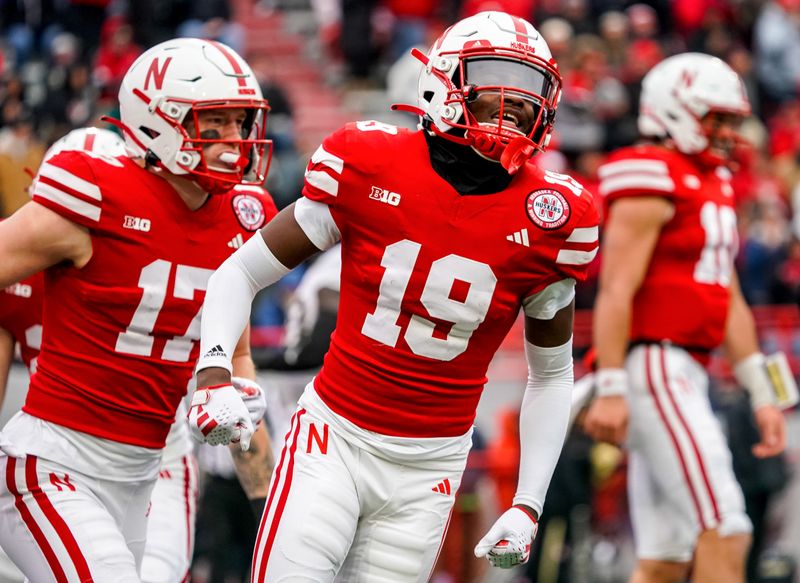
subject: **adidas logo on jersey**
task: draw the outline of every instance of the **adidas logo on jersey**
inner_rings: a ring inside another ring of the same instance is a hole
[[[218,356],[227,358],[226,354],[220,345],[216,345],[207,352],[203,357],[213,357]]]
[[[243,245],[244,241],[241,233],[239,233],[227,243],[227,246],[234,249],[238,249]]]
[[[149,232],[151,228],[151,222],[149,219],[137,217],[126,215],[123,222],[123,228],[128,229],[135,230],[143,232]]]
[[[526,228],[524,228],[519,231],[515,232],[511,234],[506,237],[507,240],[526,247],[530,247],[528,232]]]
[[[447,478],[432,488],[432,491],[442,494],[447,495],[451,495],[451,486],[449,480]]]
[[[372,190],[368,198],[386,203],[393,206],[398,206],[401,199],[401,195],[372,185]]]

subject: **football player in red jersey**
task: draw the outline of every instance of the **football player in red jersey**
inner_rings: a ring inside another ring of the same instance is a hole
[[[32,581],[138,581],[151,491],[157,479],[166,438],[192,374],[198,350],[200,311],[208,278],[216,267],[270,218],[275,206],[257,189],[240,185],[246,178],[261,182],[267,163],[264,123],[268,107],[250,68],[234,51],[218,42],[178,38],[149,49],[131,66],[120,89],[121,126],[124,130],[130,156],[112,156],[86,151],[61,151],[42,165],[31,188],[33,200],[0,225],[0,286],[45,269],[44,334],[37,368],[22,411],[3,428],[0,441],[4,479],[0,488],[0,544]],[[235,390],[218,392],[209,404],[210,409],[222,402],[233,423],[227,441],[239,441],[246,450],[254,427],[244,398]],[[270,448],[262,429],[256,449],[245,454],[251,480],[265,496]],[[238,369],[252,367],[245,335],[232,353]],[[219,435],[209,428],[209,439]]]
[[[545,42],[529,22],[502,12],[483,12],[452,25],[426,54],[415,52],[425,65],[419,83],[421,131],[410,131],[370,120],[349,124],[326,138],[307,166],[303,196],[242,247],[211,278],[205,302],[195,403],[205,403],[231,383],[228,355],[247,321],[253,295],[311,255],[341,240],[342,270],[338,322],[322,369],[302,395],[272,481],[252,563],[253,581],[317,580],[412,582],[427,580],[436,558],[465,465],[477,404],[484,386],[488,364],[521,310],[525,313],[529,378],[521,409],[521,460],[519,484],[513,507],[506,510],[474,550],[498,567],[511,567],[527,560],[546,491],[568,427],[572,382],[572,327],[574,288],[598,250],[598,217],[590,194],[570,177],[540,170],[528,159],[548,144],[562,81]]]
[[[705,367],[710,351],[722,343],[740,383],[749,390],[762,441],[753,450],[758,457],[775,456],[786,447],[784,420],[778,406],[780,375],[770,378],[757,342],[753,318],[740,290],[733,262],[738,243],[733,194],[727,163],[738,138],[736,130],[750,109],[742,80],[723,61],[708,55],[689,53],[668,58],[651,70],[643,80],[638,128],[648,142],[614,152],[600,170],[600,193],[605,196],[608,210],[600,285],[594,313],[594,343],[597,353],[597,396],[585,418],[585,429],[598,440],[627,444],[630,451],[630,500],[638,560],[632,583],[685,582],[692,563],[693,582],[741,582],[751,527],[723,433],[710,408]]]

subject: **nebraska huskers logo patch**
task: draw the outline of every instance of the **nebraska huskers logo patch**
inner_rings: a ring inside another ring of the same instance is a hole
[[[252,196],[245,194],[239,194],[232,198],[232,204],[234,212],[241,226],[248,231],[255,231],[265,224],[266,217],[264,207],[260,200]]]
[[[532,222],[541,228],[549,230],[556,229],[562,226],[569,218],[571,211],[569,204],[562,194],[554,190],[548,189],[540,189],[529,194],[526,200],[526,208],[528,216]]]

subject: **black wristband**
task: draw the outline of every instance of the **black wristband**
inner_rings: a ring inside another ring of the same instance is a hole
[[[266,496],[261,498],[251,499],[249,501],[254,516],[257,522],[260,522],[264,509],[266,502]]]

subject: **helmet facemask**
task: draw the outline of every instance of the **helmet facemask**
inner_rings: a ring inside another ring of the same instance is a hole
[[[262,183],[266,176],[272,152],[272,141],[265,139],[267,114],[270,108],[264,102],[246,100],[241,102],[206,102],[193,104],[181,126],[184,136],[183,143],[178,152],[177,162],[180,167],[195,177],[195,181],[210,194],[221,193],[244,181]],[[196,128],[202,127],[204,117],[211,116],[218,111],[223,115],[231,115],[231,110],[242,110],[244,114],[239,140],[234,142],[228,137],[223,137],[217,129],[201,129],[198,136]],[[215,159],[210,159],[208,155],[209,149],[217,144],[231,144],[236,148],[224,152]]]
[[[508,48],[477,46],[450,53],[442,53],[442,57],[457,56],[459,65],[451,78],[434,67],[431,72],[447,87],[441,118],[452,129],[447,132],[438,132],[434,123],[427,127],[442,137],[470,146],[483,157],[499,162],[513,175],[530,156],[546,148],[555,117],[556,105],[560,96],[561,80],[554,64],[549,63],[527,51]]]

